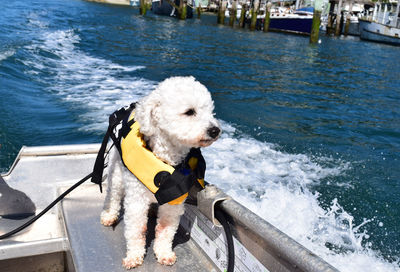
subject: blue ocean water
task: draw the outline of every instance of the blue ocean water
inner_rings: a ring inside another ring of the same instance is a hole
[[[207,180],[216,183],[241,202],[343,271],[385,271],[399,271],[400,249],[400,91],[400,48],[361,41],[355,37],[337,38],[321,36],[321,43],[309,46],[308,37],[271,33],[263,33],[217,25],[215,16],[205,15],[201,18],[184,21],[148,14],[143,18],[135,8],[107,5],[77,0],[64,1],[15,0],[0,2],[0,172],[7,171],[22,145],[28,146],[99,142],[106,128],[107,116],[116,109],[140,98],[166,77],[178,75],[193,75],[210,89],[215,103],[217,116],[225,130],[222,138],[204,152],[208,165]]]

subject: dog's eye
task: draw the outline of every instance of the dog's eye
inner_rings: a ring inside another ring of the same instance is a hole
[[[192,108],[190,109],[188,109],[184,114],[188,116],[192,116],[196,114],[196,111]]]

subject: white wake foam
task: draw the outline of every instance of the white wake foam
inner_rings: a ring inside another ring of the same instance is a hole
[[[41,34],[39,39],[35,41],[30,45],[25,48],[32,53],[32,58],[24,61],[25,66],[32,67],[28,72],[38,76],[45,75],[41,80],[46,84],[47,78],[51,78],[52,85],[47,88],[49,92],[55,93],[59,97],[65,101],[73,108],[82,111],[79,121],[86,125],[81,128],[87,131],[94,131],[103,130],[108,122],[108,115],[117,109],[122,106],[128,105],[132,102],[136,101],[151,90],[154,86],[154,82],[133,76],[132,75],[136,70],[143,69],[143,66],[123,66],[102,58],[92,56],[82,51],[77,47],[80,42],[80,37],[72,30],[60,30],[52,32],[46,30]]]
[[[363,246],[368,239],[368,235],[361,228],[364,224],[368,224],[368,220],[358,226],[354,226],[353,217],[340,206],[337,199],[333,199],[330,207],[327,211],[321,207],[318,192],[312,192],[310,185],[317,184],[326,177],[342,175],[352,166],[348,163],[339,160],[334,167],[323,167],[306,155],[300,154],[290,154],[278,151],[274,145],[258,141],[244,135],[237,136],[234,128],[227,123],[223,123],[224,132],[221,138],[203,152],[207,163],[206,179],[210,182],[216,184],[242,204],[287,234],[342,271],[369,271],[372,266],[374,271],[399,271],[398,265],[388,262],[382,258],[368,246]],[[327,248],[327,244],[334,248],[342,249],[341,254]],[[332,158],[318,158],[319,162],[326,160],[331,162]]]

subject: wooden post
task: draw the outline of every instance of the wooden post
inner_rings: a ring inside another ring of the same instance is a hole
[[[346,19],[344,31],[344,35],[347,36],[348,34],[349,29],[350,25],[350,18],[351,16],[349,12],[346,16]]]
[[[254,0],[253,2],[253,6],[251,10],[251,19],[250,30],[253,31],[255,30],[256,26],[258,12],[259,4],[259,0]]]
[[[314,5],[314,9],[312,25],[310,36],[310,43],[317,43],[319,38],[319,31],[321,20],[322,7],[323,1],[321,0],[315,0]]]
[[[237,10],[237,0],[234,0],[232,4],[232,6],[230,12],[230,17],[229,24],[232,28],[234,25],[235,20],[236,22]]]
[[[353,5],[353,2],[349,2],[349,10],[346,17],[345,29],[344,30],[344,35],[347,36],[349,31],[350,23],[351,14]]]
[[[326,28],[326,35],[330,35],[331,34],[332,24],[332,16],[329,12],[328,16],[328,20]]]
[[[197,13],[197,18],[200,19],[201,17],[201,11],[200,2],[199,5],[196,9]]]
[[[240,27],[244,28],[245,26],[245,18],[247,5],[246,4],[242,4],[241,14],[240,16],[239,23],[239,27]]]
[[[197,18],[200,19],[201,15],[201,9],[200,0],[195,0],[192,2],[195,8],[196,8]]]
[[[185,20],[187,16],[187,5],[186,0],[180,0],[179,10],[178,11],[178,15],[180,20]]]
[[[217,21],[218,24],[224,24],[225,18],[225,13],[227,2],[226,0],[220,0],[220,2],[218,3],[220,3],[218,12]]]
[[[323,13],[319,10],[315,10],[314,8],[314,11],[312,25],[310,36],[310,43],[317,43],[319,38],[319,31],[321,20],[321,13]]]
[[[145,15],[147,11],[147,5],[146,0],[140,0],[140,7],[139,9],[140,15]]]
[[[335,36],[340,36],[341,32],[341,26],[340,28],[341,22],[341,14],[342,4],[342,0],[339,0],[338,6],[337,9],[336,23]]]
[[[269,31],[270,17],[270,12],[272,5],[271,1],[270,3],[269,1],[266,6],[266,11],[264,12],[266,12],[264,20],[264,26],[263,30],[264,32],[268,32]]]
[[[333,19],[335,3],[334,1],[331,1],[329,2],[330,6],[328,17],[328,21],[326,29],[326,35],[329,35],[333,33]]]

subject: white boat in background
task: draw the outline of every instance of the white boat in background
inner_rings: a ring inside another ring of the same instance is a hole
[[[293,11],[289,10],[286,12],[274,12],[271,10],[270,22],[269,29],[272,31],[285,32],[306,35],[310,35],[314,8],[312,7],[303,7],[305,8],[300,8]]]
[[[180,0],[170,0],[172,1],[164,0],[152,0],[152,4],[151,9],[154,14],[173,17],[178,17],[178,10],[169,3],[173,1],[175,5],[179,7],[180,3]],[[196,6],[192,3],[195,1],[187,1],[187,11],[186,18],[193,18],[193,7]]]
[[[225,11],[225,16],[226,18],[230,18],[230,14],[232,7],[232,1],[228,1],[227,5],[227,9]],[[239,19],[240,19],[242,7],[243,6],[239,3],[237,3],[237,7],[236,18]]]
[[[360,38],[364,40],[368,40],[378,42],[396,45],[400,45],[400,22],[399,15],[400,7],[398,2],[396,3],[379,3],[375,4],[374,9],[372,16],[365,18],[359,19],[360,25]]]
[[[295,8],[295,6],[289,7],[280,6],[276,6],[271,8],[270,17],[270,21],[269,30],[273,31],[282,32],[292,33],[306,35],[310,35],[314,9],[312,7]],[[259,12],[257,16],[257,29],[262,29],[264,23],[265,15],[265,5],[261,5]],[[225,17],[230,18],[230,10],[232,6],[231,2],[228,1],[227,9],[225,12]],[[242,6],[238,3],[236,16],[238,20],[241,15]],[[245,15],[247,23],[250,19],[250,14],[248,10]],[[296,7],[298,6],[299,1],[296,1]],[[248,2],[247,5],[251,5]]]
[[[139,7],[140,5],[140,1],[138,0],[130,0],[129,3],[130,1],[130,6]]]

